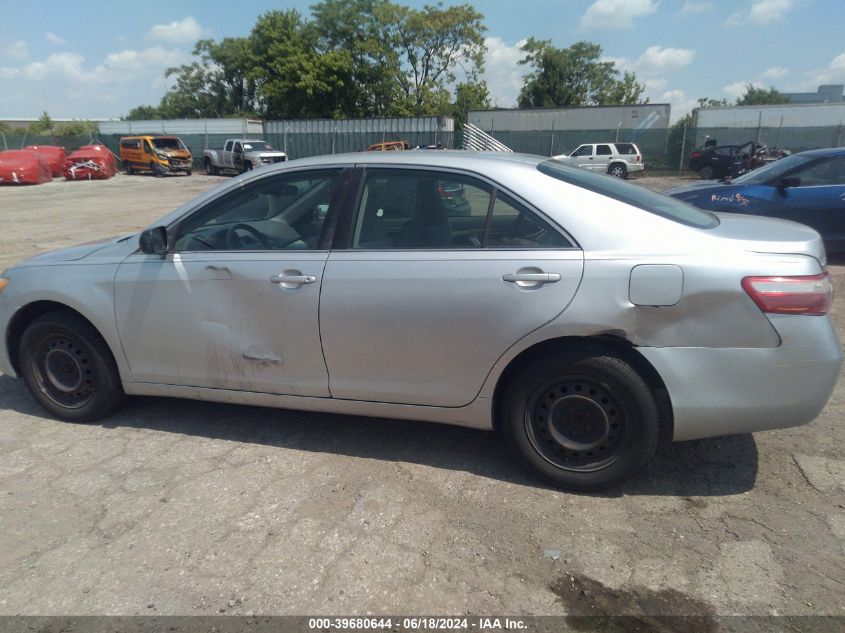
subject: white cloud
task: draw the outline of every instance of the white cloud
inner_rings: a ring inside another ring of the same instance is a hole
[[[583,16],[580,23],[581,29],[588,30],[611,29],[629,29],[633,27],[633,19],[655,13],[659,4],[657,0],[595,0]]]
[[[667,90],[660,95],[648,95],[652,103],[668,103],[671,105],[670,118],[670,123],[673,123],[692,111],[692,109],[698,106],[697,99],[689,97],[681,90]]]
[[[515,106],[517,98],[523,84],[523,76],[528,71],[517,63],[526,55],[519,48],[525,44],[524,38],[513,45],[509,45],[500,38],[496,37],[486,37],[485,42],[487,49],[484,77],[494,105],[501,107],[510,107]]]
[[[809,71],[805,75],[805,80],[799,83],[796,87],[802,90],[815,91],[819,85],[828,84],[845,83],[845,51],[832,59],[826,67]]]
[[[695,50],[691,49],[684,49],[655,46],[651,46],[639,57],[635,64],[636,68],[644,72],[652,70],[656,71],[673,70],[681,68],[690,64],[695,56]]]
[[[23,40],[18,40],[11,44],[0,49],[0,55],[14,59],[25,59],[29,53],[27,43]]]
[[[172,43],[192,43],[201,38],[206,32],[192,16],[189,16],[179,21],[174,21],[167,24],[154,25],[147,34],[148,39]]]
[[[79,53],[65,52],[53,54],[42,60],[26,63],[18,67],[0,67],[0,110],[10,116],[31,116],[45,110],[55,117],[88,118],[106,116],[112,117],[126,114],[132,107],[143,104],[156,104],[172,82],[163,76],[166,68],[188,62],[192,56],[186,51],[157,46],[141,50],[124,50],[108,54],[97,63],[90,63]],[[2,80],[15,79],[15,90],[3,90]]]
[[[45,35],[46,39],[51,43],[55,45],[59,45],[60,46],[66,44],[67,40],[49,31]]]
[[[683,14],[692,15],[707,12],[713,8],[713,3],[708,0],[687,0],[682,7],[681,12]]]
[[[753,0],[748,8],[734,13],[727,18],[726,24],[732,26],[737,26],[748,23],[757,24],[766,24],[782,20],[786,13],[795,7],[797,0]]]
[[[786,68],[781,66],[778,66],[767,69],[760,74],[761,79],[777,79],[782,77],[788,74],[789,70]]]
[[[751,81],[745,80],[731,83],[722,88],[723,95],[726,97],[729,103],[734,101],[745,94],[749,85],[759,89],[765,89],[765,85],[761,81],[757,80]]]

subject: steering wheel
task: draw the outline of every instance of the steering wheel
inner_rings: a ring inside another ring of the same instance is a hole
[[[271,246],[265,236],[249,224],[239,223],[228,228],[225,237],[226,247],[230,250],[237,250],[243,248],[243,243],[240,237],[237,233],[238,230],[242,230],[248,233],[259,242],[263,249],[270,250]]]

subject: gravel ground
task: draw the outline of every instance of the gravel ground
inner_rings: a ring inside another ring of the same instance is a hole
[[[20,381],[0,375],[0,614],[316,614],[365,613],[516,614],[617,613],[845,615],[845,388],[841,379],[829,405],[815,423],[795,429],[675,444],[662,449],[645,474],[610,495],[577,496],[545,488],[521,469],[492,434],[436,425],[138,397],[102,425],[74,425],[51,420],[33,402]],[[55,182],[31,188],[0,188],[0,268],[38,252],[136,230],[222,179],[203,176],[162,178],[119,176],[107,182]],[[642,177],[634,182],[660,190],[678,179]],[[833,311],[841,335],[845,327],[841,296]],[[830,270],[843,287],[845,267],[835,264]]]

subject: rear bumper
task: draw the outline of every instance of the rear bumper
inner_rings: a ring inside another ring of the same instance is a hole
[[[644,162],[638,163],[630,163],[626,166],[629,173],[633,172],[637,172],[644,171],[645,167]]]
[[[826,317],[768,315],[784,342],[778,348],[639,348],[640,353],[651,362],[666,384],[672,403],[674,418],[674,440],[678,441],[796,426],[808,423],[817,417],[827,403],[838,380],[843,360],[842,349],[830,319]]]

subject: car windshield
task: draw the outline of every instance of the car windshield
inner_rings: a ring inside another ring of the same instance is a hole
[[[158,149],[185,149],[185,147],[182,143],[180,139],[176,138],[154,138],[153,143],[154,147]]]
[[[690,226],[707,229],[714,228],[719,225],[719,219],[713,214],[694,207],[675,198],[669,197],[623,181],[617,178],[580,169],[575,169],[558,160],[552,159],[536,165],[539,171],[558,180],[595,192],[674,221]]]
[[[734,179],[732,182],[742,184],[764,184],[775,180],[798,168],[811,162],[819,160],[819,156],[814,156],[803,154],[796,154],[770,163],[748,173]]]
[[[250,141],[243,144],[243,148],[248,151],[254,150],[257,151],[269,151],[273,149],[268,143],[260,141]]]

